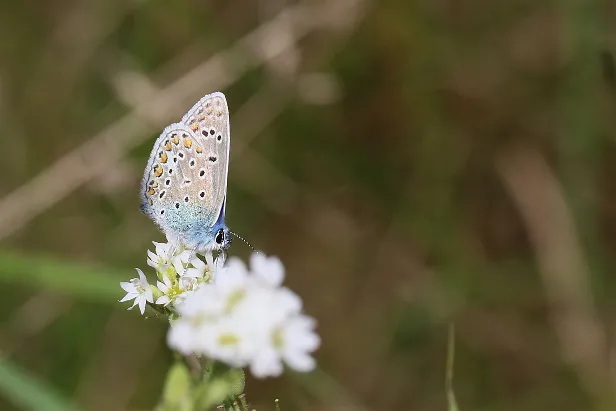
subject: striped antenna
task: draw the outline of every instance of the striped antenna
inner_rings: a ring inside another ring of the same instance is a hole
[[[245,239],[234,232],[230,230],[229,231],[229,232],[242,241],[247,245],[255,252],[257,252],[257,250],[248,242]]]

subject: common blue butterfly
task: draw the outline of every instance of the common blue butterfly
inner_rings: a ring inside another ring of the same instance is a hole
[[[230,245],[230,233],[225,223],[225,212],[230,136],[229,112],[225,96],[220,91],[205,96],[188,111],[179,122],[166,127],[154,144],[144,174],[141,186],[142,212],[155,222],[166,235],[168,240],[199,252],[224,249]]]

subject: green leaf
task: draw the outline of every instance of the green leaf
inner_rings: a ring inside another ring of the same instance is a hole
[[[243,393],[245,381],[244,371],[241,369],[230,368],[219,362],[212,364],[212,370],[209,375],[209,379],[203,381],[197,389],[198,393],[196,396],[198,405],[197,409],[202,409],[218,405],[228,401],[232,404],[239,395]]]
[[[162,409],[177,410],[192,410],[192,396],[191,398],[192,384],[191,377],[188,369],[183,361],[176,361],[169,370],[167,375],[163,393],[162,401],[163,401]]]
[[[214,378],[204,383],[197,388],[196,401],[197,406],[196,409],[205,409],[222,404],[225,400],[231,396],[233,387],[224,379],[218,379]]]
[[[230,369],[227,375],[227,377],[231,390],[233,396],[238,396],[242,394],[244,390],[245,386],[245,375],[243,369]]]
[[[127,271],[92,267],[41,255],[28,255],[4,250],[0,250],[0,282],[25,285],[59,292],[90,300],[95,300],[111,304],[116,304],[118,299],[122,297],[123,293],[119,285],[120,281],[126,281],[131,278],[131,273]]]
[[[15,404],[21,408],[30,410],[41,411],[76,411],[79,409],[72,405],[65,399],[60,396],[42,382],[29,375],[21,368],[5,359],[0,359],[0,391]]]

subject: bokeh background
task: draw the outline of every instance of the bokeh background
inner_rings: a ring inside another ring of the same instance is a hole
[[[152,144],[164,126],[179,119],[202,95],[221,89],[230,104],[232,137],[226,222],[258,248],[281,257],[287,267],[287,284],[304,298],[306,312],[318,319],[323,344],[317,354],[320,370],[308,376],[288,373],[281,379],[247,380],[247,397],[259,411],[273,409],[273,400],[279,397],[284,410],[446,410],[445,374],[449,323],[456,326],[454,387],[461,410],[616,410],[614,246],[616,241],[616,65],[614,61],[616,2],[599,0],[515,1],[384,0],[46,1],[25,0],[0,3],[0,354],[0,410],[17,410],[34,397],[66,401],[81,410],[150,410],[156,403],[172,356],[165,344],[166,324],[154,318],[145,319],[116,301],[123,296],[118,282],[134,276],[134,267],[146,268],[146,249],[165,238],[139,210],[138,185]],[[229,254],[247,257],[250,249],[236,240]]]

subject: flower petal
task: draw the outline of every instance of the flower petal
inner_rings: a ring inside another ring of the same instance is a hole
[[[279,357],[275,350],[270,348],[260,349],[260,351],[251,362],[250,369],[254,377],[258,378],[262,378],[270,376],[278,376],[283,372],[283,367]]]
[[[275,257],[265,257],[264,255],[254,252],[250,258],[250,266],[252,271],[270,285],[276,287],[280,286],[284,279],[284,267],[279,259]]]
[[[147,279],[144,274],[143,271],[138,268],[136,268],[137,271],[139,275],[139,283],[143,286],[148,284]]]
[[[128,293],[135,293],[137,292],[136,288],[132,282],[121,282],[120,285],[122,289]]]
[[[188,268],[182,276],[182,277],[191,278],[200,278],[203,276],[204,272],[204,271],[197,268]]]
[[[155,304],[160,305],[168,305],[171,301],[169,297],[170,296],[165,295],[160,297],[156,300]]]
[[[145,292],[143,297],[144,297],[146,301],[152,303],[153,301],[153,293],[149,285]]]
[[[304,372],[312,371],[316,367],[316,363],[314,359],[309,355],[303,352],[299,351],[293,351],[284,354],[284,359],[287,365],[291,368],[297,371]]]
[[[133,299],[137,297],[139,295],[135,293],[128,293],[127,295],[122,298],[119,302],[125,302]]]
[[[146,303],[146,299],[141,296],[142,297],[138,298],[139,302],[139,308],[142,315],[144,314]],[[137,299],[136,300],[137,302]]]
[[[163,282],[157,281],[156,285],[159,290],[164,293],[167,293],[169,289],[169,287],[165,284]],[[167,278],[165,275],[163,278]]]
[[[195,256],[190,262],[190,264],[195,268],[204,271],[207,267],[206,263],[201,260],[198,256]]]

